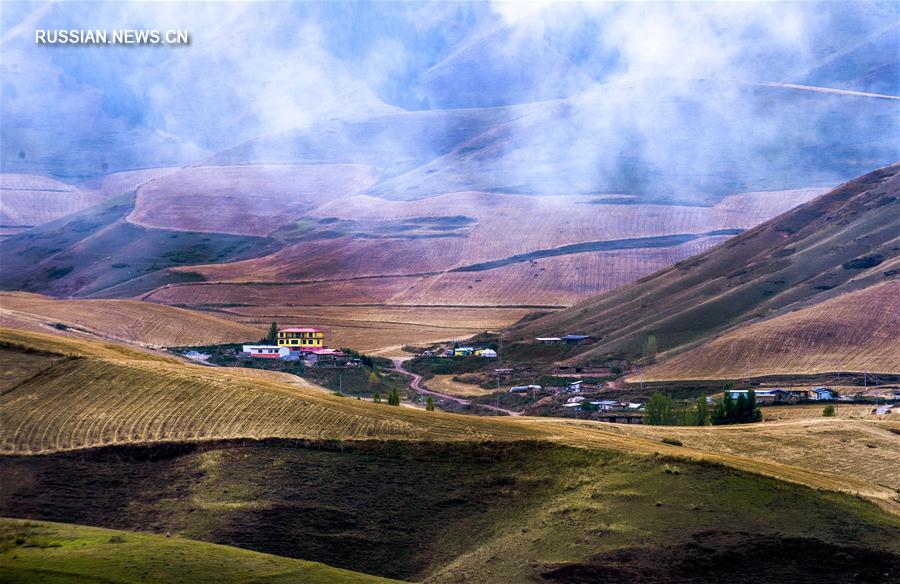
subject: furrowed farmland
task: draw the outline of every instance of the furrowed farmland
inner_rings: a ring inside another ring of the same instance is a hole
[[[236,342],[259,339],[264,336],[266,325],[257,327],[244,325],[205,313],[132,300],[58,300],[39,295],[26,293],[0,293],[0,318],[8,326],[48,332],[79,334],[154,346],[173,346]]]

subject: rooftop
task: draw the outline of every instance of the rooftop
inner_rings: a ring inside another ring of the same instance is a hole
[[[307,333],[315,333],[322,332],[321,329],[316,328],[312,327],[288,327],[284,328],[279,328],[277,332],[284,332]]]

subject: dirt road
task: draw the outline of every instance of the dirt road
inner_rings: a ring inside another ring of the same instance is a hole
[[[472,401],[429,389],[424,383],[422,376],[404,369],[402,364],[410,359],[408,358],[393,358],[394,370],[409,377],[410,381],[409,388],[420,394],[432,396],[466,406],[486,409],[506,415],[515,416],[522,415],[518,412],[499,407],[477,403],[473,403]]]

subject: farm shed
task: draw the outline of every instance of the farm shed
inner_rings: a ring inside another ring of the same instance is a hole
[[[831,389],[824,387],[817,387],[812,389],[809,393],[810,399],[818,401],[829,400],[834,400],[834,393]]]
[[[546,344],[555,344],[561,342],[563,338],[557,337],[536,337],[535,340],[541,343]]]
[[[276,346],[266,345],[242,345],[242,352],[254,358],[264,358],[277,359],[289,353],[288,349]]]
[[[560,339],[568,344],[584,344],[589,342],[594,338],[588,335],[569,334],[564,336]]]
[[[782,388],[774,389],[763,389],[755,391],[756,401],[763,404],[770,403],[795,403],[809,398],[809,392],[806,390],[790,390]],[[742,395],[747,396],[750,390],[732,390],[729,392],[732,399],[737,399]]]

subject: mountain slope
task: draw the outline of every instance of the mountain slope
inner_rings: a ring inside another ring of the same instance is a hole
[[[708,251],[620,289],[562,311],[515,327],[511,334],[518,339],[575,332],[593,335],[600,340],[572,360],[576,362],[600,362],[610,357],[623,357],[634,360],[642,357],[649,335],[656,336],[659,352],[679,349],[704,341],[730,327],[855,290],[896,278],[900,243],[900,163],[864,175]]]
[[[840,371],[868,371],[874,373],[900,373],[900,287],[900,280],[893,280],[834,298],[760,322],[742,326],[698,347],[679,354],[643,371],[643,381],[740,379],[744,377],[780,374],[813,374]]]

